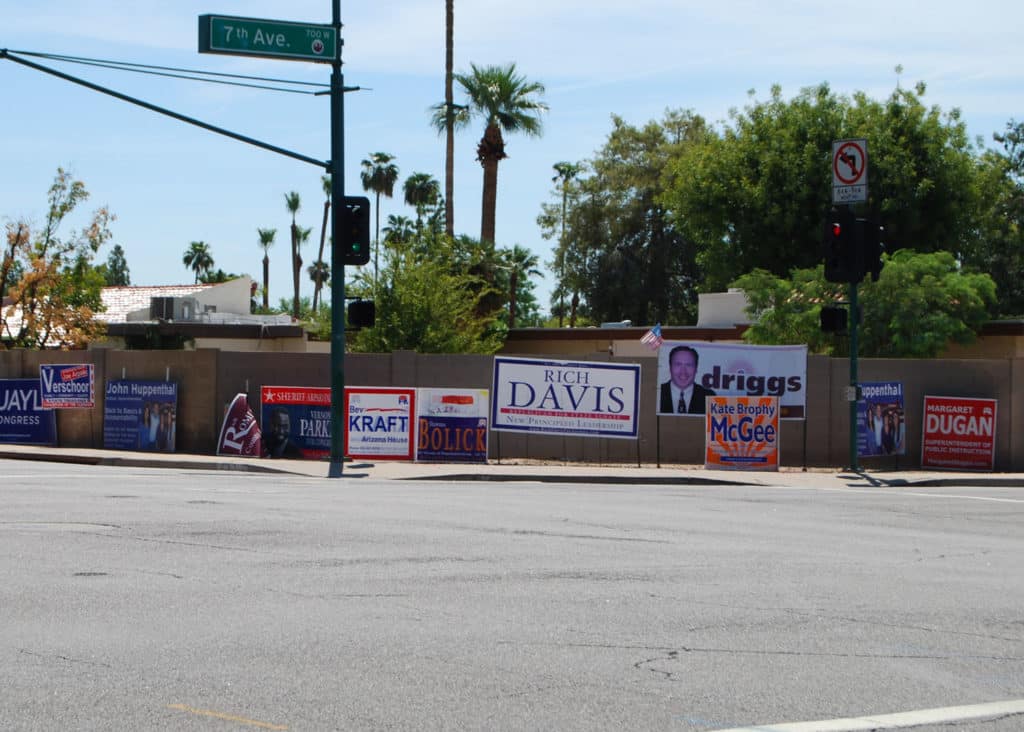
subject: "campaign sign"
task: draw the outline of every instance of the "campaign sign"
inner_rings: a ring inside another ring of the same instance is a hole
[[[316,459],[329,458],[331,449],[331,388],[325,387],[276,386],[262,386],[261,391],[261,426],[265,456],[273,458]]]
[[[922,436],[922,467],[990,471],[994,470],[995,432],[997,401],[993,399],[924,396],[924,422]]]
[[[261,457],[263,450],[263,441],[261,431],[254,414],[248,404],[247,395],[239,392],[234,398],[227,409],[218,439],[216,455],[237,455],[251,457]]]
[[[416,460],[426,462],[456,462],[483,463],[487,462],[488,390],[475,389],[419,388],[417,392],[417,425]]]
[[[56,445],[56,417],[55,412],[42,406],[40,384],[38,379],[0,379],[0,443],[12,443],[46,445]]]
[[[413,428],[416,402],[416,390],[412,388],[382,387],[346,387],[344,394],[344,412],[346,416],[345,444],[345,455],[355,458],[414,460]]]
[[[39,365],[42,406],[49,409],[66,408],[94,408],[94,364],[89,364],[43,364]]]
[[[707,402],[705,467],[710,469],[772,471],[777,471],[779,466],[779,420],[781,411],[778,397],[710,396]]]
[[[640,366],[635,364],[621,364],[543,360],[495,357],[494,364],[491,411],[491,430],[568,435],[636,439],[638,434],[638,411]]]
[[[704,416],[708,398],[716,396],[778,397],[781,419],[802,419],[806,417],[807,346],[761,346],[704,342],[664,341],[658,352],[658,415]]]
[[[107,382],[105,393],[103,431],[104,435],[104,448],[108,449],[175,452],[177,395],[177,382],[119,380]]]
[[[903,394],[903,386],[901,382],[872,382],[861,384],[862,400],[858,402],[857,429],[858,456],[865,457],[888,455],[902,455],[906,454],[905,435],[905,418]]]

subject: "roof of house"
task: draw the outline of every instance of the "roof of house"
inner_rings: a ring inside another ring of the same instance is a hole
[[[142,309],[149,308],[152,297],[188,297],[217,286],[213,284],[194,284],[192,285],[131,286],[104,287],[101,292],[102,303],[107,307],[104,312],[97,314],[97,318],[108,323],[122,323],[126,321],[128,313]]]

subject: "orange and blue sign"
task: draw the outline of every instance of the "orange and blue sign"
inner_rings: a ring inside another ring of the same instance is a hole
[[[709,396],[706,405],[706,444],[705,467],[711,469],[738,470],[777,471],[779,466],[779,401],[777,397],[721,396]]]

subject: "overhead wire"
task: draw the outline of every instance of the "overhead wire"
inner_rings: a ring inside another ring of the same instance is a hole
[[[328,84],[302,81],[182,68],[137,63],[39,52],[11,50],[10,53],[56,61],[149,75],[248,88],[308,95],[317,95],[320,91],[330,88]],[[240,80],[313,87],[316,91],[240,82],[231,80]]]

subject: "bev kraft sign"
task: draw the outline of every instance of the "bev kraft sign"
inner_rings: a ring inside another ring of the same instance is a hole
[[[638,417],[640,365],[543,360],[494,357],[491,415],[491,430],[633,439],[638,437]]]
[[[483,389],[418,388],[417,393],[416,461],[428,462],[485,463],[487,459],[488,412],[489,408],[488,391]]]
[[[780,409],[777,397],[711,396],[707,401],[705,467],[711,469],[736,470],[778,471],[779,466],[779,425]]]
[[[47,445],[56,445],[56,416],[54,411],[43,407],[39,379],[0,379],[0,443],[9,443]]]
[[[924,421],[922,437],[922,467],[945,469],[956,469],[990,471],[994,470],[995,435],[997,407],[997,400],[991,399],[925,396],[923,415]]]
[[[344,393],[344,412],[346,416],[346,427],[344,443],[345,454],[352,458],[372,459],[414,460],[413,428],[416,403],[416,389],[391,387],[346,387]]]
[[[95,406],[94,397],[94,364],[43,364],[39,365],[42,406],[51,409],[74,408],[91,408]]]

